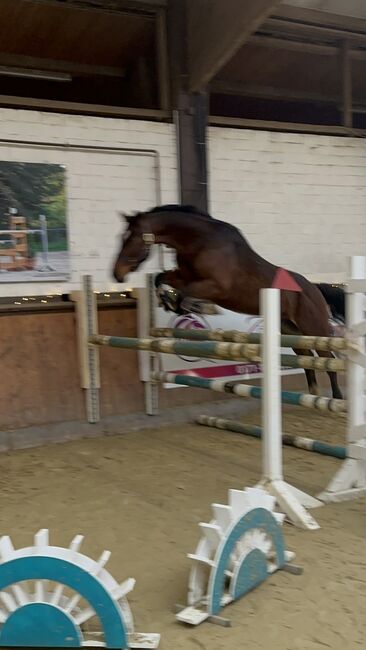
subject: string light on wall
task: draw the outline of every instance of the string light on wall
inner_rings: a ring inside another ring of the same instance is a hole
[[[26,296],[0,297],[0,311],[6,311],[8,307],[19,308],[15,311],[28,311],[31,309],[50,307],[55,308],[65,308],[69,303],[70,309],[73,304],[68,294],[63,294],[57,291],[57,293],[34,296]],[[98,304],[109,304],[118,305],[137,303],[132,294],[132,290],[128,289],[123,291],[107,292],[95,291],[97,298]]]

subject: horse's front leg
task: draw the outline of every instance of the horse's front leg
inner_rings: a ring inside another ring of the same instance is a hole
[[[225,296],[225,290],[219,283],[211,279],[209,280],[199,280],[185,285],[181,292],[181,299],[180,306],[181,310],[210,315],[219,313],[219,312],[216,306]]]
[[[161,285],[166,284],[178,290],[184,288],[184,281],[178,268],[174,270],[170,270],[161,272],[156,275],[154,280],[155,286],[158,289]]]
[[[179,314],[182,313],[180,309],[181,297],[180,291],[184,286],[184,281],[178,269],[162,272],[156,275],[154,281],[160,305],[163,306],[166,311],[172,311]],[[168,289],[166,285],[170,286]]]

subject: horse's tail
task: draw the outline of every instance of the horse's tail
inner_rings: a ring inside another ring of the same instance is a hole
[[[346,318],[345,313],[345,294],[344,290],[340,287],[336,287],[330,284],[324,283],[315,284],[321,292],[330,309],[332,316],[336,319],[341,319],[344,323]]]

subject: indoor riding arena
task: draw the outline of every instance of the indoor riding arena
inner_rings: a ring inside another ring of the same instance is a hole
[[[362,0],[210,0],[1,0],[0,121],[0,647],[82,647],[234,650],[240,647],[281,650],[355,650],[364,646],[366,595],[366,415],[365,411],[366,327],[366,85],[366,9]]]

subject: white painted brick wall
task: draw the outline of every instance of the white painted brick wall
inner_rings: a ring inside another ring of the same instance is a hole
[[[347,256],[366,252],[366,143],[361,139],[311,135],[276,133],[213,127],[209,129],[210,208],[215,216],[232,222],[240,228],[257,251],[272,262],[296,270],[313,278],[341,279],[346,276]],[[60,292],[66,292],[79,287],[82,273],[91,273],[98,290],[115,290],[110,270],[122,228],[116,211],[148,208],[157,203],[155,180],[155,162],[153,157],[120,153],[57,149],[57,144],[69,144],[155,149],[159,152],[162,202],[176,202],[178,194],[174,125],[142,121],[65,115],[22,110],[0,109],[0,138],[54,143],[54,148],[6,145],[0,143],[0,160],[59,163],[67,166],[68,224],[72,273],[69,282],[11,284],[0,282],[0,294],[13,296]],[[140,284],[142,276],[137,274],[129,280],[131,286]]]
[[[313,279],[336,280],[345,278],[347,273],[347,258],[351,255],[366,255],[366,141],[362,139],[300,134],[294,134],[212,127],[209,131],[210,208],[213,215],[237,225],[258,253],[274,263],[302,273]]]
[[[88,273],[93,275],[95,288],[101,290],[121,289],[120,285],[114,284],[110,271],[123,227],[116,212],[146,209],[157,204],[155,157],[151,155],[100,152],[93,150],[73,150],[57,149],[57,144],[75,144],[81,146],[111,146],[131,149],[138,148],[157,150],[159,155],[161,182],[161,199],[163,203],[176,202],[178,194],[174,126],[169,124],[132,120],[65,115],[22,110],[0,109],[0,138],[52,143],[56,148],[0,144],[0,160],[53,163],[66,165],[68,204],[68,230],[71,266],[71,280],[66,282],[4,283],[0,277],[0,296],[22,296],[46,293],[65,293],[80,287],[81,275]],[[142,283],[143,273],[130,275],[129,286],[137,286]],[[153,268],[153,262],[144,268]]]

